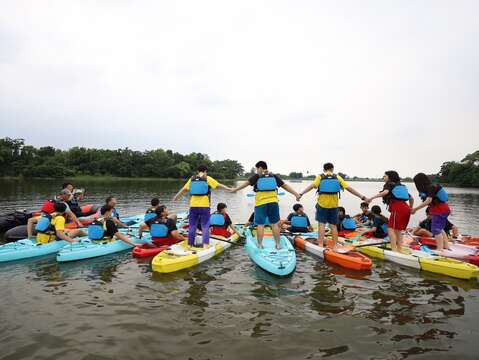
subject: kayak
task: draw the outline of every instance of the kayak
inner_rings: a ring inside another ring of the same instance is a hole
[[[114,254],[115,253],[131,249],[132,246],[118,239],[95,241],[88,239],[88,237],[82,237],[79,242],[65,246],[58,252],[56,258],[58,262],[65,262],[81,260]],[[134,242],[144,243],[146,240],[134,238]]]
[[[259,248],[256,237],[252,231],[249,228],[246,233],[246,241],[245,248],[251,260],[258,266],[269,273],[279,276],[286,276],[294,272],[296,265],[296,254],[293,246],[286,236],[281,235],[280,239],[281,249],[277,251],[272,233],[265,233],[265,235],[262,242],[263,248]]]
[[[457,244],[449,244],[449,249],[444,249],[441,251],[436,250],[435,246],[427,245],[423,245],[417,244],[415,245],[411,245],[410,247],[415,250],[421,250],[435,255],[442,256],[459,260],[468,262],[475,265],[479,265],[479,250],[475,247],[467,245]]]
[[[210,236],[210,247],[205,249],[202,247],[194,247],[188,248],[188,241],[183,241],[176,244],[172,245],[167,249],[161,252],[152,259],[152,269],[154,272],[165,273],[170,273],[195,266],[212,258],[232,246],[232,244],[220,240],[226,240],[236,244],[240,238],[237,234],[233,234],[230,238],[226,239],[219,236]]]
[[[458,260],[426,253],[422,251],[412,249],[405,247],[402,248],[403,253],[394,252],[388,247],[365,246],[358,248],[360,252],[372,257],[393,262],[408,267],[462,279],[470,279],[479,276],[479,268],[475,265],[463,262]]]
[[[149,243],[146,243],[141,246],[137,246],[132,250],[132,254],[134,257],[143,258],[152,257],[169,248],[171,246],[169,245],[157,246],[153,244]]]
[[[361,271],[366,271],[372,269],[372,261],[366,256],[356,251],[352,251],[345,253],[339,253],[327,248],[322,247],[309,241],[302,236],[294,236],[294,242],[295,246],[322,258],[329,262],[334,263],[345,268]]]
[[[4,233],[11,229],[20,225],[26,224],[28,220],[32,215],[32,214],[25,211],[15,211],[7,213],[0,215],[0,233]]]
[[[3,245],[0,246],[0,262],[5,262],[25,259],[42,256],[54,254],[61,250],[65,246],[69,244],[68,242],[62,240],[58,241],[54,241],[46,244],[40,244],[33,240],[25,239]]]

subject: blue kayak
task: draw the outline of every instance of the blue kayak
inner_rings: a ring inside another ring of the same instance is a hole
[[[293,246],[285,236],[281,236],[280,241],[281,247],[280,251],[276,249],[274,239],[271,234],[265,233],[262,243],[263,247],[262,249],[258,248],[257,238],[249,228],[246,232],[246,241],[245,248],[252,261],[258,266],[269,273],[279,276],[286,276],[294,272],[296,265],[296,254]]]
[[[82,237],[78,243],[68,245],[62,248],[57,254],[56,258],[58,262],[65,262],[74,261],[104,256],[127,250],[132,250],[132,246],[118,239],[95,241],[88,239],[88,237]],[[144,243],[148,240],[131,237],[131,241],[138,243]]]
[[[26,259],[41,256],[50,255],[56,253],[69,243],[65,241],[55,241],[45,244],[41,244],[36,242],[36,240],[31,240],[25,239],[10,243],[0,246],[0,262],[5,262]]]

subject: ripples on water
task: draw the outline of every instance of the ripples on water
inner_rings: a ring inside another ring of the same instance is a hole
[[[193,269],[165,275],[152,273],[148,262],[134,259],[127,253],[75,263],[57,264],[53,257],[0,265],[0,320],[0,359],[39,358],[56,358],[115,359],[119,358],[196,359],[410,359],[447,358],[476,359],[479,315],[477,282],[457,280],[433,274],[421,273],[380,261],[374,261],[374,269],[369,273],[358,273],[327,264],[305,253],[298,252],[298,267],[293,276],[281,279],[271,276],[252,265],[242,248],[234,247],[222,255]],[[129,195],[121,204],[124,214],[143,211],[143,203],[155,193],[150,184],[103,187],[93,187],[92,198],[99,200],[112,190]],[[477,233],[479,194],[458,189],[458,194],[451,193],[451,202],[455,211],[455,222]],[[242,197],[221,194],[216,199],[229,201],[231,213],[242,219],[251,209],[251,205]],[[2,195],[2,209],[7,202],[12,206],[31,203],[34,196],[40,199],[45,194],[19,188],[18,197]],[[345,195],[343,201],[352,213],[358,203]],[[174,191],[173,187],[160,193],[166,202]],[[293,201],[285,198],[282,202],[283,214]],[[363,189],[353,184],[362,191],[377,188],[377,184],[365,184]],[[180,209],[184,203],[173,208]]]

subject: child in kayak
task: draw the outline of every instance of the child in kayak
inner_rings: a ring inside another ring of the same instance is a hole
[[[101,207],[100,212],[100,217],[88,226],[88,236],[90,240],[98,241],[107,240],[111,240],[115,238],[120,240],[134,247],[143,245],[132,242],[129,237],[119,231],[116,223],[114,220],[114,211],[115,209],[111,206],[106,204]]]
[[[65,206],[65,218],[70,220],[75,223],[80,227],[83,226],[76,216],[71,210],[68,203],[72,197],[71,192],[67,189],[63,189],[52,199],[46,200],[43,204],[41,210],[42,214],[51,214],[55,211],[54,208],[55,204],[59,203],[63,203]],[[42,216],[35,216],[28,219],[27,224],[27,237],[32,239],[33,235],[33,230],[35,225]]]
[[[411,209],[414,203],[413,199],[409,193],[407,187],[401,183],[399,174],[395,171],[391,170],[392,171],[386,171],[383,180],[385,183],[383,190],[376,195],[366,200],[366,202],[370,203],[377,198],[382,198],[384,203],[388,206],[390,213],[388,224],[388,234],[390,238],[391,246],[392,251],[401,252],[402,240],[402,231],[406,230],[411,214]]]
[[[342,236],[346,235],[346,234],[356,230],[357,225],[356,221],[347,214],[346,215],[346,211],[344,207],[338,207],[338,222],[337,227],[338,231],[338,235]]]
[[[276,245],[276,249],[281,249],[280,240],[280,216],[279,209],[278,188],[282,188],[296,197],[299,202],[300,195],[292,188],[288,185],[278,176],[269,172],[266,162],[260,161],[255,164],[256,170],[256,174],[252,176],[246,181],[242,183],[231,191],[236,192],[251,185],[256,193],[255,200],[255,210],[254,221],[257,226],[257,233],[256,235],[259,248],[262,248],[262,242],[264,235],[264,227],[268,218],[271,224],[273,235]]]
[[[353,217],[356,222],[360,225],[368,226],[371,224],[370,219],[372,217],[372,213],[369,209],[369,204],[365,202],[361,202],[360,206],[361,212]]]
[[[314,188],[317,189],[318,197],[316,207],[316,219],[319,224],[318,245],[322,247],[324,246],[326,224],[329,224],[332,232],[333,246],[336,247],[338,240],[338,230],[337,226],[338,222],[338,213],[339,195],[341,190],[346,190],[362,200],[367,198],[348,185],[342,177],[334,173],[334,167],[332,163],[326,163],[323,167],[324,173],[317,176],[313,182],[300,193],[300,197]]]
[[[361,230],[357,230],[358,234],[365,235],[370,235],[376,238],[385,238],[388,234],[387,230],[388,218],[387,218],[381,214],[381,209],[379,205],[374,205],[371,209],[372,224],[372,228]]]
[[[207,175],[209,169],[204,165],[200,165],[197,169],[197,174],[189,179],[185,185],[180,189],[178,193],[174,196],[173,201],[177,201],[182,195],[189,192],[191,196],[190,199],[188,244],[191,248],[195,244],[196,230],[199,222],[201,224],[203,248],[209,248],[209,242],[210,210],[210,197],[211,191],[218,188],[224,190],[231,191],[232,189],[220,183],[213,178]]]
[[[432,225],[431,223],[432,217],[429,211],[429,208],[426,208],[427,217],[419,223],[417,227],[409,230],[413,235],[423,237],[432,237]],[[459,236],[459,230],[457,226],[451,223],[448,218],[444,230],[449,237],[456,238]]]
[[[303,206],[298,203],[293,206],[293,212],[289,214],[286,220],[282,222],[282,227],[286,226],[286,230],[293,233],[307,233],[313,231],[309,218],[305,212]]]
[[[140,227],[138,237],[141,238],[144,231],[149,230],[151,237],[153,243],[157,246],[172,245],[178,242],[188,239],[178,232],[176,221],[169,217],[167,206],[162,205],[155,208],[155,217],[147,220],[145,223],[146,229],[144,227]]]
[[[444,231],[448,220],[448,217],[451,211],[448,204],[448,196],[446,191],[438,184],[433,184],[428,176],[423,173],[417,173],[413,179],[420,196],[422,203],[416,207],[412,209],[411,213],[413,214],[424,207],[429,207],[429,211],[431,215],[431,231],[436,241],[437,250],[441,251],[449,248],[447,235]]]
[[[217,211],[211,214],[210,221],[210,234],[227,238],[231,237],[234,234],[240,235],[239,233],[233,225],[232,221],[227,211],[227,205],[224,203],[217,203]]]
[[[65,230],[65,225],[66,221],[65,219],[67,208],[67,204],[58,202],[54,204],[54,212],[50,214],[43,214],[41,218],[38,221],[35,229],[37,233],[36,238],[37,243],[44,244],[57,240],[63,240],[71,243],[75,242],[74,238],[87,235],[83,231],[78,229],[70,230]]]

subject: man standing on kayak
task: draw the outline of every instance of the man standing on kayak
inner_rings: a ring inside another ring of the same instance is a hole
[[[323,167],[324,173],[317,176],[313,182],[300,193],[300,197],[314,188],[318,189],[318,198],[316,206],[316,219],[319,224],[318,245],[324,248],[325,232],[325,226],[328,222],[331,228],[334,247],[336,246],[338,239],[338,231],[337,227],[338,221],[338,215],[339,195],[341,190],[346,190],[364,201],[367,198],[348,185],[341,176],[334,174],[334,167],[332,163],[326,163]]]
[[[271,225],[277,249],[281,249],[280,240],[280,228],[279,223],[280,219],[279,206],[279,202],[277,190],[280,187],[295,196],[299,202],[300,195],[276,175],[269,172],[266,162],[260,161],[255,164],[256,170],[256,174],[252,176],[247,180],[231,191],[235,192],[252,185],[256,194],[255,199],[255,203],[254,222],[257,226],[257,235],[258,247],[262,249],[262,242],[264,235],[264,227],[268,220]]]
[[[196,231],[199,222],[201,224],[203,245],[204,249],[209,247],[210,208],[210,201],[211,189],[219,188],[229,191],[233,191],[230,188],[220,183],[213,178],[207,175],[208,169],[205,165],[200,165],[197,169],[197,174],[189,179],[188,181],[173,198],[173,201],[177,201],[185,193],[189,192],[191,196],[190,200],[189,219],[188,245],[193,247],[195,243]]]

